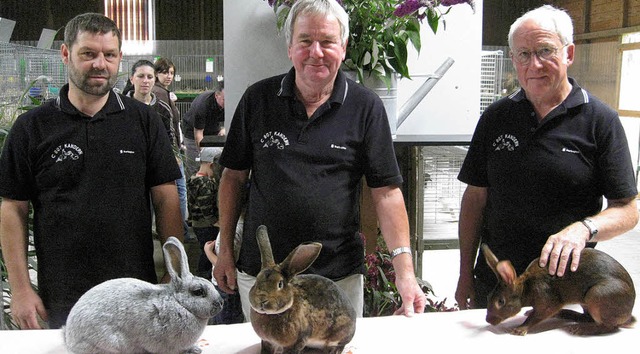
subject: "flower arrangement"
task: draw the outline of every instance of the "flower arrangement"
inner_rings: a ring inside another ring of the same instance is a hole
[[[407,48],[410,42],[419,54],[421,49],[420,32],[421,23],[425,20],[435,34],[441,21],[445,27],[444,17],[454,5],[467,3],[475,11],[474,0],[336,0],[344,7],[349,16],[349,28],[350,32],[344,65],[347,69],[356,71],[358,78],[362,83],[365,72],[371,73],[389,84],[392,74],[396,73],[401,77],[410,78],[409,70],[407,64],[408,53]],[[282,29],[290,8],[296,0],[267,0],[276,13],[278,29]]]
[[[377,238],[376,251],[365,256],[365,265],[366,269],[364,289],[364,317],[386,316],[393,315],[396,310],[401,307],[402,301],[395,285],[395,274],[389,253],[385,246],[380,234]],[[426,296],[427,301],[424,312],[444,312],[457,311],[458,307],[448,307],[445,303],[447,299],[441,300],[436,299],[431,285],[422,279],[418,279],[418,283]],[[364,236],[361,236],[364,242]]]

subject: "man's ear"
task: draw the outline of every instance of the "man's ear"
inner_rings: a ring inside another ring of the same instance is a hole
[[[68,64],[70,53],[70,48],[69,48],[64,44],[62,44],[61,47],[61,57],[64,64]]]
[[[565,64],[568,66],[572,64],[574,60],[575,52],[575,44],[572,43],[572,44],[567,45],[566,50]]]

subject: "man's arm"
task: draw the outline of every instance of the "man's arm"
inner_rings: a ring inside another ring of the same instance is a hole
[[[218,191],[219,206],[220,248],[219,246],[218,260],[214,269],[214,276],[220,288],[227,293],[231,293],[235,292],[236,286],[236,273],[234,251],[234,241],[237,223],[243,208],[242,202],[244,190],[246,186],[249,174],[249,170],[236,170],[224,168]]]
[[[171,236],[177,237],[180,241],[184,241],[184,233],[178,193],[175,181],[171,181],[151,188],[151,195],[156,217],[156,230],[163,244]]]
[[[455,295],[456,300],[460,309],[475,308],[475,294],[473,276],[473,272],[474,264],[480,240],[480,232],[488,193],[487,188],[468,185],[463,195],[461,205],[459,220],[459,237],[460,261],[459,278]]]
[[[590,231],[581,221],[576,221],[557,233],[549,237],[542,250],[540,258],[540,266],[544,267],[549,264],[549,274],[563,276],[568,264],[572,272],[576,271],[579,265],[580,254],[588,241],[595,242],[609,240],[632,229],[638,222],[638,213],[636,201],[636,195],[625,199],[607,200],[607,207],[596,215],[589,217],[597,227],[598,231],[594,238],[589,240],[591,236]],[[567,262],[571,256],[571,263]]]
[[[408,218],[401,190],[396,186],[386,186],[388,187],[371,188],[371,194],[374,204],[381,231],[387,246],[390,251],[400,247],[410,247],[409,228]],[[402,308],[395,313],[409,316],[415,312],[422,313],[426,304],[426,298],[424,293],[417,282],[414,271],[412,254],[403,253],[393,258],[392,262],[396,273],[396,286],[401,296],[403,303]]]
[[[12,292],[11,310],[12,316],[21,329],[42,329],[38,321],[38,316],[46,321],[47,315],[41,299],[32,288],[28,268],[27,257],[28,235],[28,223],[29,202],[4,198],[0,205],[0,242],[4,259],[8,274],[9,282]]]
[[[198,152],[200,151],[200,143],[202,140],[204,136],[204,129],[202,129],[194,128],[194,138]]]

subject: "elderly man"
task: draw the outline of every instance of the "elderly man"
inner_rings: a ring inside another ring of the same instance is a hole
[[[247,89],[235,112],[220,161],[225,168],[219,190],[221,243],[219,258],[214,271],[217,282],[224,291],[233,292],[238,287],[246,318],[249,314],[248,293],[260,268],[260,256],[255,237],[257,227],[263,223],[268,228],[275,259],[279,262],[300,243],[313,240],[323,243],[322,252],[309,271],[333,279],[348,293],[357,312],[363,313],[363,286],[364,248],[358,233],[359,184],[363,175],[371,189],[382,234],[393,255],[393,262],[397,275],[396,283],[404,303],[399,312],[407,315],[423,311],[426,299],[415,278],[410,249],[408,221],[400,186],[403,181],[396,160],[388,122],[382,102],[373,92],[346,78],[339,68],[345,56],[348,36],[348,17],[343,8],[334,0],[300,0],[292,7],[285,25],[289,57],[294,66],[288,73],[260,81]],[[249,201],[244,223],[244,234],[238,262],[234,264],[233,239],[240,210],[240,199],[250,174]]]
[[[460,274],[455,297],[460,307],[486,307],[487,296],[496,283],[496,278],[480,254],[474,268],[479,242],[487,243],[498,258],[511,260],[518,274],[522,272],[534,258],[540,257],[540,266],[548,267],[549,274],[560,276],[578,269],[582,248],[595,246],[595,242],[608,240],[633,228],[639,219],[635,201],[637,190],[627,139],[617,113],[580,87],[566,72],[574,59],[575,50],[572,21],[567,13],[548,4],[525,14],[514,22],[509,33],[511,56],[521,88],[490,106],[480,119],[459,176],[460,180],[468,184],[462,200],[459,229],[460,251]],[[603,211],[603,195],[608,201]]]

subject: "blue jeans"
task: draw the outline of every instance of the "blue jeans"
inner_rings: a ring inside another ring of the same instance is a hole
[[[180,201],[180,207],[182,218],[183,227],[184,233],[184,239],[185,241],[189,239],[188,227],[187,220],[188,213],[187,204],[187,192],[184,165],[185,164],[181,163],[179,165],[182,177],[175,181],[176,183]]]
[[[214,285],[220,294],[224,302],[221,312],[216,315],[211,319],[210,318],[209,324],[215,325],[220,324],[232,324],[241,323],[245,322],[240,301],[240,296],[238,292],[231,294],[226,293],[220,289],[217,285]]]

